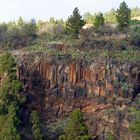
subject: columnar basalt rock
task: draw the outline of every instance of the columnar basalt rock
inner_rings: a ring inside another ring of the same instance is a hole
[[[104,61],[100,62],[100,61],[93,62],[93,64],[87,65],[83,62],[79,60],[80,61],[64,60],[57,60],[52,58],[49,60],[45,60],[47,59],[42,60],[39,62],[35,63],[33,67],[29,67],[24,64],[20,64],[18,67],[17,75],[21,80],[23,76],[26,80],[27,76],[36,71],[39,75],[35,75],[36,79],[39,76],[50,83],[46,88],[50,90],[47,91],[55,91],[52,89],[59,89],[60,94],[64,95],[65,94],[73,94],[77,97],[83,95],[84,97],[89,95],[96,96],[108,96],[106,97],[115,96],[124,96],[126,97],[126,92],[129,92],[131,89],[136,94],[135,88],[136,85],[138,90],[139,88],[140,76],[140,64],[128,66],[129,64],[118,64],[118,62],[114,62],[110,60],[108,61]],[[133,93],[129,94],[127,94],[127,96],[133,96]],[[31,78],[33,77],[28,76]],[[65,92],[70,92],[68,93]]]
[[[87,121],[88,122],[92,132],[93,127],[92,123],[96,124],[96,128],[93,128],[98,132],[93,132],[97,135],[104,127],[108,127],[108,130],[111,126],[114,133],[117,133],[115,127],[117,119],[117,112],[111,112],[113,109],[116,108],[127,108],[131,103],[131,101],[136,94],[140,92],[140,64],[126,63],[128,62],[122,63],[112,60],[97,60],[90,64],[88,64],[83,60],[73,60],[68,57],[63,57],[63,59],[55,57],[51,57],[45,56],[38,61],[28,64],[28,55],[25,62],[21,61],[17,67],[17,75],[22,82],[24,86],[24,90],[29,100],[28,108],[36,108],[40,112],[41,118],[44,124],[49,124],[52,122],[57,122],[57,120],[65,117],[75,108],[79,108],[85,113],[87,117]],[[127,115],[123,114],[125,115],[117,126],[121,128],[119,131],[125,130],[128,126]],[[96,116],[95,123],[92,118]],[[104,111],[110,112],[111,113],[105,114]]]

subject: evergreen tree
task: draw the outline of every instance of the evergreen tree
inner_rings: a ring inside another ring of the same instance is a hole
[[[1,55],[0,60],[0,74],[3,75],[4,74],[8,76],[10,78],[8,79],[12,79],[15,78],[16,74],[16,68],[15,70],[16,64],[14,58],[10,55],[12,54],[7,53],[3,55]]]
[[[30,119],[32,126],[32,130],[33,136],[35,140],[42,140],[42,136],[43,137],[41,132],[40,123],[39,116],[37,112],[38,111],[32,111]]]
[[[12,105],[8,106],[8,113],[5,115],[0,115],[0,140],[20,140],[20,135],[17,128],[19,124],[19,120],[17,116],[16,109],[15,105]]]
[[[59,140],[89,140],[90,138],[89,134],[88,133],[88,129],[84,122],[84,120],[83,113],[79,110],[81,109],[75,109],[70,115],[69,120],[64,130],[64,135],[61,135],[59,138]]]
[[[18,115],[19,113],[19,108],[20,104],[21,96],[19,93],[22,87],[21,83],[16,79],[16,63],[14,57],[13,58],[11,54],[5,54],[0,56],[0,75],[4,76],[6,78],[2,81],[2,85],[0,87],[0,140],[20,140],[19,124],[20,120]]]
[[[119,9],[117,9],[116,20],[118,22],[120,30],[123,30],[129,26],[129,23],[131,19],[131,10],[130,10],[124,0],[120,5]]]
[[[67,23],[67,27],[69,28],[73,35],[77,37],[79,33],[79,31],[85,23],[83,19],[82,18],[82,17],[79,13],[79,11],[77,7],[76,7],[73,12],[73,16],[72,14],[68,19]]]
[[[2,54],[0,57],[0,75],[4,77],[5,77],[0,87],[0,140],[20,140],[20,130],[19,132],[20,124],[19,114],[20,110],[20,105],[24,103],[25,102],[25,98],[23,98],[24,96],[20,94],[20,90],[22,89],[22,85],[16,77],[16,62],[14,58],[11,54],[7,53],[9,54]]]
[[[99,26],[103,26],[104,24],[104,18],[102,13],[98,13],[95,17],[94,22],[95,23],[93,23],[95,28],[98,29]]]

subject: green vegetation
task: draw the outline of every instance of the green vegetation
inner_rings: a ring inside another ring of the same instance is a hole
[[[136,140],[140,140],[140,114],[139,114],[136,119],[132,122],[130,126],[130,130],[134,133],[135,136],[134,136]]]
[[[99,26],[103,26],[104,24],[104,18],[102,13],[100,13],[95,16],[94,25],[94,26],[97,30]]]
[[[110,132],[108,132],[106,137],[105,140],[114,140],[114,137],[112,133]]]
[[[140,61],[140,56],[139,58],[140,51],[138,50],[137,50],[130,48],[125,49],[127,50],[119,51],[120,50],[116,51],[114,49],[114,52],[112,52],[111,56],[115,59],[119,61],[120,61],[135,62]]]
[[[15,78],[15,71],[16,73],[15,69],[16,65],[15,59],[10,55],[12,54],[5,54],[1,56],[0,59],[0,74],[2,75],[7,74],[7,76],[13,76],[11,77],[9,78]]]
[[[16,59],[10,53],[11,52],[14,54],[18,49],[22,52],[23,49],[27,53],[38,52],[42,52],[42,56],[39,58],[38,56],[34,56],[29,60],[29,64],[32,60],[35,61],[41,59],[46,54],[62,60],[69,58],[75,60],[84,60],[86,64],[92,63],[99,59],[104,60],[113,60],[121,62],[140,62],[140,21],[136,20],[131,20],[131,16],[140,16],[140,8],[133,8],[130,10],[125,2],[122,2],[117,10],[111,8],[111,11],[104,13],[97,13],[93,14],[88,12],[84,14],[83,19],[77,7],[75,8],[72,15],[65,21],[62,19],[55,19],[52,16],[49,21],[40,21],[36,22],[33,18],[30,22],[25,22],[21,16],[17,22],[1,23],[0,26],[0,87],[0,140],[20,140],[28,133],[29,137],[37,140],[41,140],[45,139],[45,136],[50,136],[42,130],[46,130],[46,126],[42,125],[39,116],[38,112],[33,110],[35,102],[28,108],[28,103],[23,110],[23,108],[26,98],[22,93],[23,89],[22,84],[16,76]],[[61,140],[88,140],[91,138],[88,132],[88,127],[86,126],[83,114],[78,108],[69,115],[68,121],[60,122],[51,127],[50,123],[50,130],[52,133],[61,132],[56,136]],[[136,115],[135,119],[130,125],[130,129],[136,138],[139,140],[140,134],[140,113],[133,108],[131,108],[130,114]],[[125,82],[119,83],[119,78],[113,81],[108,79],[114,87],[121,86],[124,94],[128,92],[134,86]],[[115,134],[110,132],[106,133],[106,140],[113,140]],[[24,113],[27,114],[25,122],[21,121]],[[86,24],[93,24],[85,29],[81,28]],[[107,110],[111,113],[116,111],[114,107],[113,109]],[[121,31],[118,31],[117,22]],[[8,53],[2,54],[5,49]],[[23,128],[26,123],[28,123],[27,127]],[[30,74],[26,76],[30,79]],[[27,79],[21,79],[25,81],[25,85]],[[28,96],[30,96],[30,92]],[[77,65],[76,70],[77,72]]]
[[[87,37],[85,33],[85,37],[86,39],[89,35],[93,38],[95,38],[97,34],[110,36],[113,34],[120,34],[116,26],[118,21],[119,26],[122,30],[126,28],[130,25],[130,31],[129,28],[126,32],[130,33],[131,29],[134,31],[135,27],[139,28],[139,21],[137,20],[130,20],[130,14],[133,16],[139,15],[139,8],[137,7],[130,10],[125,2],[122,2],[118,10],[112,9],[108,12],[104,13],[95,13],[93,14],[88,12],[83,15],[83,19],[79,12],[78,8],[75,8],[72,15],[65,21],[62,19],[54,19],[54,17],[51,17],[49,21],[40,21],[36,22],[33,18],[30,22],[25,22],[21,16],[17,22],[1,23],[0,26],[0,49],[2,50],[6,50],[11,51],[14,49],[21,49],[30,46],[39,46],[43,44],[43,46],[47,45],[47,44],[55,42],[56,43],[66,43],[71,42],[71,44],[74,44],[76,39],[79,39],[80,33],[83,31],[82,28],[85,23],[91,24],[92,27],[92,23],[95,28],[91,28],[89,33],[87,29],[88,35]],[[139,42],[139,38],[138,35],[132,34],[133,40],[136,42]],[[135,35],[138,39],[134,39]],[[134,42],[132,45],[134,44],[135,47],[135,43]],[[132,10],[132,15],[131,13]]]
[[[10,22],[7,24],[4,23],[0,24],[0,48],[4,48],[6,49],[8,48],[13,49],[20,48],[24,47],[28,45],[35,39],[36,35],[36,24],[34,20],[31,20],[31,21],[27,23],[22,20],[22,18],[19,19],[17,24],[14,22]]]
[[[65,50],[60,50],[56,48],[54,48],[48,47],[52,45],[45,46],[41,46],[35,45],[36,46],[31,46],[27,48],[27,51],[34,52],[43,52],[45,51],[48,55],[57,57],[70,56],[71,56],[72,59],[83,59],[89,63],[89,64],[93,62],[100,57],[102,58],[106,58],[110,57],[114,59],[115,60],[125,62],[123,61],[132,62],[139,62],[140,60],[139,53],[140,55],[140,50],[138,49],[136,49],[131,46],[132,47],[128,47],[124,50],[120,50],[112,49],[111,52],[106,48],[98,49],[99,50],[93,49],[88,49],[86,48],[82,50],[77,49],[75,46],[66,48]]]
[[[136,26],[132,31],[131,33],[130,40],[131,44],[136,47],[139,48],[140,48],[140,28]]]
[[[131,17],[135,17],[140,16],[140,8],[138,7],[133,7],[131,10]]]
[[[116,18],[117,11],[113,8],[109,11],[104,13],[103,16],[105,20],[105,23],[110,24],[116,24],[117,23]],[[83,17],[87,24],[93,24],[95,19],[95,15],[96,17],[97,13],[92,13],[94,14],[87,12],[85,13],[84,13]],[[138,7],[134,7],[132,8],[131,9],[131,18],[138,17],[140,16],[140,8]],[[139,24],[140,22],[137,20],[131,20],[130,24]]]
[[[88,13],[84,13],[83,18],[85,20],[86,24],[93,24],[94,18],[94,17],[91,13],[87,12]]]
[[[40,125],[40,121],[39,116],[37,111],[32,111],[30,118],[30,119],[32,126],[32,130],[33,136],[35,140],[42,140],[43,138],[43,134],[42,136]]]
[[[73,12],[73,15],[72,15],[68,18],[67,25],[70,30],[70,33],[71,31],[73,35],[77,37],[79,33],[79,31],[85,23],[83,19],[82,18],[82,17],[79,13],[79,11],[77,7],[76,7]]]
[[[20,123],[19,114],[19,112],[18,114],[20,108],[18,107],[23,104],[25,100],[23,100],[24,96],[20,94],[20,90],[22,89],[22,86],[20,82],[16,79],[15,64],[16,66],[15,59],[9,54],[5,54],[0,56],[0,73],[1,77],[3,75],[5,78],[0,88],[0,139],[3,140],[20,140],[19,123]]]
[[[109,12],[104,13],[105,22],[107,23],[111,23],[116,24],[117,23],[116,20],[116,11],[113,7]]]
[[[17,116],[16,109],[15,105],[9,105],[8,108],[8,113],[4,114],[5,115],[0,115],[0,139],[3,140],[20,140],[20,135],[17,128],[18,128],[19,122],[19,118]]]
[[[133,133],[133,136],[135,140],[140,140],[140,112],[138,107],[133,107],[131,110],[131,111],[135,117],[133,119],[129,126],[129,130]],[[140,104],[140,100],[136,101],[137,106],[139,106]]]
[[[129,26],[129,23],[131,19],[131,11],[128,7],[126,3],[123,1],[120,5],[119,9],[117,9],[116,19],[119,25],[120,30],[123,30]]]
[[[79,109],[75,109],[70,115],[68,122],[64,130],[64,134],[59,137],[59,140],[88,140],[90,139],[90,135],[88,133],[88,129],[84,122],[84,119],[83,114]]]

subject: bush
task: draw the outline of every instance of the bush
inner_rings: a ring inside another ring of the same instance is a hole
[[[33,41],[36,37],[36,24],[31,21],[32,22],[24,23],[24,22],[17,25],[16,23],[12,22],[13,23],[4,24],[0,24],[0,46],[3,48],[1,49],[5,49],[9,48],[11,49],[15,48],[13,49],[20,47],[25,47]]]
[[[50,23],[44,23],[43,25],[39,27],[37,33],[38,31],[39,37],[39,38],[45,41],[51,42],[49,41],[59,40],[65,37],[67,32],[66,29],[66,28],[63,24],[55,23],[54,24]]]

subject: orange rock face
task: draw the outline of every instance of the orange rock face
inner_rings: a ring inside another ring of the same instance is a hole
[[[107,110],[112,109],[117,106],[121,107],[126,105],[122,103],[123,97],[132,97],[136,93],[140,92],[140,65],[127,64],[119,64],[110,60],[103,60],[94,62],[91,64],[87,64],[83,61],[79,60],[75,61],[68,58],[68,59],[45,58],[40,61],[33,64],[22,63],[17,66],[17,77],[20,79],[24,86],[24,94],[31,100],[26,104],[28,110],[35,109],[40,113],[41,118],[42,122],[49,124],[52,122],[57,122],[58,119],[62,119],[67,116],[75,108],[79,108],[85,113],[87,117],[87,121],[90,121],[90,117],[94,117],[99,114],[103,118],[102,113],[105,113],[104,110],[109,111]],[[115,125],[113,128],[117,126],[114,123],[115,119],[109,112],[110,122]],[[105,129],[107,125],[112,124],[107,122],[105,125]],[[98,120],[96,121],[90,125],[93,126]],[[98,125],[95,129],[101,129]],[[100,118],[99,120],[100,124],[101,122]],[[114,97],[116,99],[114,102]]]
[[[69,78],[70,82],[75,83],[76,83],[76,68],[75,64],[70,64]]]
[[[51,92],[55,89],[61,94],[65,94],[65,93],[72,96],[87,96],[92,94],[94,96],[123,96],[124,94],[124,86],[130,85],[129,84],[129,82],[133,80],[134,82],[137,81],[139,82],[139,78],[138,73],[139,67],[134,67],[131,71],[126,67],[120,65],[119,67],[114,65],[109,62],[105,62],[105,63],[101,62],[97,62],[93,65],[84,65],[80,62],[81,63],[73,61],[75,62],[70,61],[66,63],[62,61],[60,62],[56,60],[46,61],[48,60],[43,60],[40,62],[35,64],[34,67],[27,67],[30,69],[23,70],[25,69],[24,65],[18,66],[17,75],[21,80],[23,76],[26,79],[24,75],[26,71],[27,72],[30,73],[35,73],[35,77],[40,77],[50,83],[50,86],[47,85],[48,91]],[[126,89],[133,88],[128,86]]]

